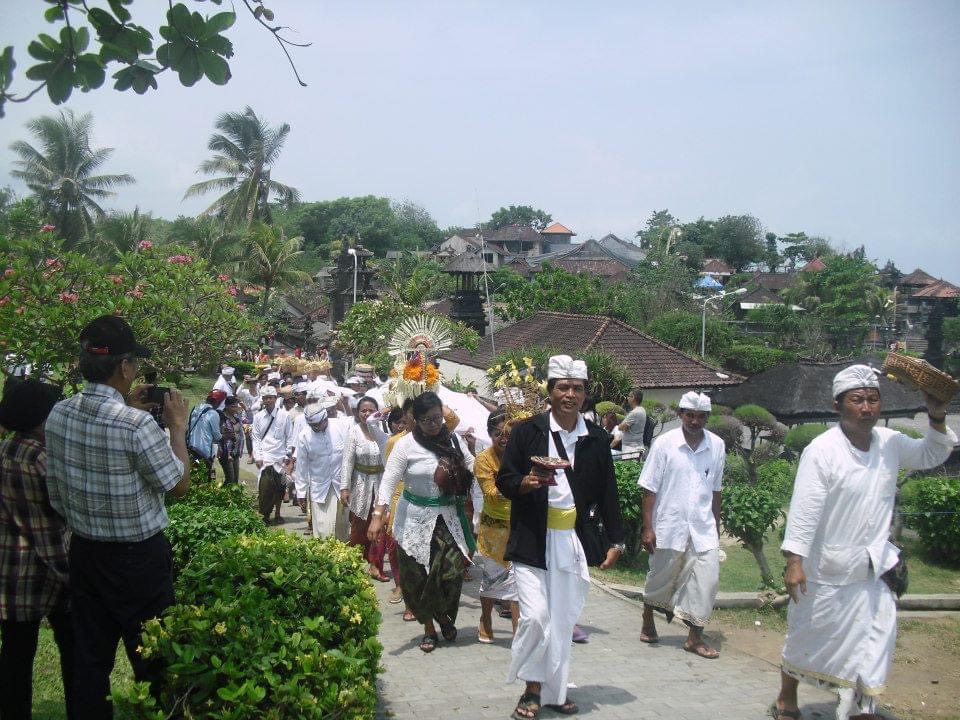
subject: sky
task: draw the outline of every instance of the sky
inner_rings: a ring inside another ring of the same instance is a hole
[[[170,72],[160,76],[160,89],[145,96],[103,88],[73,95],[65,107],[94,114],[94,145],[116,148],[106,172],[130,172],[138,181],[107,203],[110,208],[151,211],[162,218],[198,213],[214,198],[182,200],[185,188],[204,177],[196,173],[218,114],[250,106],[272,125],[288,122],[292,130],[272,177],[299,188],[305,201],[371,194],[417,202],[442,226],[475,224],[503,205],[525,204],[544,209],[585,239],[611,233],[631,239],[653,211],[666,208],[683,221],[751,213],[775,234],[803,231],[828,238],[842,250],[866,245],[867,256],[881,263],[891,258],[904,273],[919,267],[960,285],[960,42],[960,1],[781,2],[502,1],[270,0],[277,21],[296,29],[295,38],[313,43],[293,55],[308,88],[300,88],[275,41],[238,5],[238,23],[227,33],[235,45],[231,81],[223,88],[205,81],[184,89]],[[0,47],[13,43],[19,64],[15,88],[26,87],[27,42],[46,27],[40,1],[4,0]],[[0,184],[25,190],[13,177],[10,141],[29,138],[25,121],[57,110],[42,93],[24,105],[7,104],[7,117],[0,121]],[[157,13],[141,23],[154,28],[165,3],[135,3],[136,11]],[[190,2],[202,11],[213,12],[216,5]]]

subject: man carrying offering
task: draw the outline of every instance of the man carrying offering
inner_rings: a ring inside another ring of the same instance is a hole
[[[799,679],[837,690],[839,697],[836,718],[879,718],[874,708],[889,670],[896,641],[896,591],[901,594],[906,589],[895,580],[900,559],[897,547],[888,541],[899,469],[928,469],[945,462],[958,438],[945,425],[947,403],[925,394],[930,425],[923,439],[912,439],[892,429],[875,426],[881,414],[881,398],[876,371],[865,365],[853,365],[838,373],[833,380],[834,410],[840,414],[839,424],[817,437],[804,450],[798,467],[782,548],[786,558],[785,584],[793,604],[789,605],[786,641],[782,656],[780,693],[770,712],[774,718],[800,718],[797,695]]]
[[[271,508],[274,512],[274,520],[281,523],[280,510],[284,486],[284,465],[289,462],[294,442],[292,425],[285,409],[277,403],[277,390],[268,384],[261,392],[262,409],[255,416],[251,432],[253,440],[253,456],[259,472],[258,479],[258,506],[265,523],[269,523]]]
[[[566,695],[573,628],[584,605],[590,585],[588,563],[607,569],[613,566],[624,550],[622,525],[613,464],[607,436],[599,427],[583,419],[579,411],[586,397],[587,365],[564,354],[549,359],[547,389],[551,403],[550,411],[536,415],[517,426],[510,435],[495,485],[512,503],[509,534],[504,559],[513,563],[521,617],[513,643],[507,681],[524,680],[527,686],[517,705],[514,718],[536,718],[542,705],[567,716],[578,712],[579,707]],[[587,558],[584,546],[597,548],[588,524],[591,506],[596,506],[612,545],[598,549],[598,557]]]
[[[650,556],[650,568],[645,581],[643,621],[640,640],[650,644],[658,641],[653,614],[654,609],[663,612],[669,622],[676,615],[690,628],[683,649],[706,659],[716,659],[720,652],[704,643],[702,632],[711,615],[719,583],[719,541],[721,485],[725,461],[725,445],[722,439],[705,428],[712,406],[709,396],[691,391],[684,395],[679,404],[681,427],[662,434],[652,446],[637,483],[647,491],[643,503],[643,544]]]

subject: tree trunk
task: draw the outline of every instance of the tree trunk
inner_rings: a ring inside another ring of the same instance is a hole
[[[761,574],[763,583],[765,587],[771,587],[774,583],[773,576],[763,550],[763,541],[755,543],[749,543],[747,546],[754,556],[758,564]]]
[[[262,316],[266,317],[268,305],[271,289],[271,285],[268,281],[264,286],[264,293],[262,307]]]

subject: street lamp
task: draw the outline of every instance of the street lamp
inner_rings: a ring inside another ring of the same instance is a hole
[[[353,289],[353,304],[355,305],[357,301],[357,281],[358,263],[358,259],[357,252],[355,248],[348,248],[347,253],[353,256],[354,264]]]
[[[745,294],[747,292],[747,288],[743,287],[731,292],[720,293],[716,295],[708,297],[703,300],[702,322],[701,345],[701,358],[705,358],[705,336],[706,308],[708,303],[714,300],[721,299],[728,296]]]

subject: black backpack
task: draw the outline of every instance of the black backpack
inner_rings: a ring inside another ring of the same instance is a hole
[[[647,414],[642,440],[643,444],[646,448],[649,448],[653,440],[655,428],[657,423]]]

